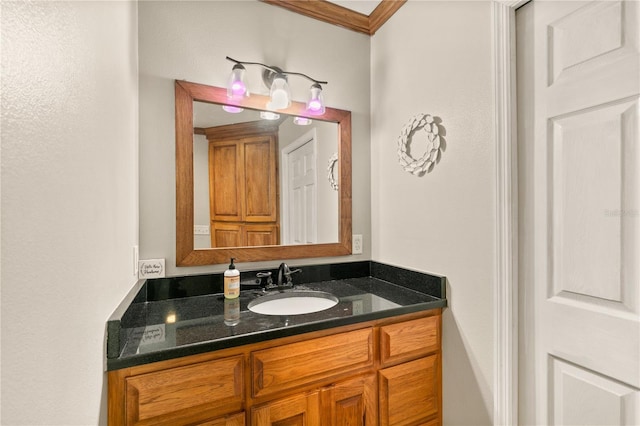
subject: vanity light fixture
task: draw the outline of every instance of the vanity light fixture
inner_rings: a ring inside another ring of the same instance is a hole
[[[288,76],[295,75],[303,77],[309,80],[313,83],[310,89],[309,99],[307,102],[306,113],[310,115],[322,115],[325,111],[325,107],[322,92],[322,85],[329,82],[316,80],[304,74],[295,72],[286,71],[274,66],[270,66],[256,62],[239,61],[227,56],[226,59],[234,63],[227,87],[227,94],[230,99],[239,99],[249,96],[249,92],[244,77],[246,69],[244,65],[258,65],[263,67],[262,79],[266,86],[270,88],[270,101],[266,104],[267,109],[274,110],[279,110],[288,108],[291,104],[291,94],[288,82]]]

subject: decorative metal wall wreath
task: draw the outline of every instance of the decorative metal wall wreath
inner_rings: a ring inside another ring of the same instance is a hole
[[[338,154],[336,151],[330,158],[328,162],[328,178],[330,185],[333,189],[337,191],[338,189],[338,184],[336,174],[337,171],[335,170],[338,159]]]
[[[398,139],[398,149],[397,151],[400,165],[408,172],[417,176],[422,176],[426,173],[431,171],[436,163],[438,163],[444,150],[443,128],[438,124],[439,119],[428,114],[420,114],[415,116],[404,126]],[[417,159],[411,156],[410,151],[411,140],[416,133],[421,130],[425,131],[427,135],[427,148],[425,152],[421,157]]]

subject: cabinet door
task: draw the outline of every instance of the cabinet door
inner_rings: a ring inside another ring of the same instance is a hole
[[[381,426],[391,425],[396,426],[430,424],[435,420],[440,410],[439,355],[434,355],[405,363],[379,371],[379,396],[380,422]]]
[[[251,417],[251,426],[318,426],[322,424],[320,420],[320,401],[319,392],[316,391],[311,393],[297,395],[287,398],[271,402],[261,406],[252,408]]]
[[[243,145],[234,141],[221,141],[209,143],[210,211],[211,221],[242,221],[242,195],[244,191],[244,175],[242,167]]]
[[[371,374],[338,383],[330,387],[323,389],[321,396],[322,404],[322,425],[341,426],[374,426],[378,424],[377,419],[377,398],[375,374]]]
[[[243,166],[245,180],[243,201],[243,220],[247,222],[275,222],[277,218],[278,191],[277,176],[276,141],[273,135],[245,139],[243,146]]]

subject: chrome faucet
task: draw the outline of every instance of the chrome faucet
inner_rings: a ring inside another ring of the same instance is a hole
[[[297,269],[291,270],[286,263],[281,263],[278,269],[277,280],[277,285],[279,288],[284,287],[293,287],[292,278],[291,280],[291,275],[298,272],[301,272],[301,269]]]

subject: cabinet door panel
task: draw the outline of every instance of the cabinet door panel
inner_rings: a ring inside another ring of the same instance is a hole
[[[261,137],[248,140],[244,143],[244,152],[243,165],[245,177],[244,194],[244,220],[248,222],[275,222],[277,218],[277,204],[278,190],[276,178],[276,142],[274,137]]]
[[[322,395],[322,405],[323,425],[342,426],[373,426],[377,425],[377,395],[375,374],[368,375],[349,380],[343,381],[323,390]]]
[[[193,423],[232,412],[241,410],[243,401],[243,356],[235,356],[227,358],[135,376],[128,377],[125,382],[126,396],[126,420],[128,425],[171,425]]]
[[[382,426],[391,425],[398,426],[422,424],[431,424],[427,421],[431,417],[437,415],[440,408],[439,360],[439,355],[434,355],[409,362],[379,371],[380,405],[380,422]]]
[[[320,401],[318,392],[314,392],[307,394],[302,394],[268,403],[259,407],[254,407],[251,414],[252,426],[317,426],[321,424],[320,417]]]
[[[211,244],[212,248],[219,247],[237,247],[244,246],[244,243],[242,230],[242,226],[238,224],[231,224],[211,221]]]

